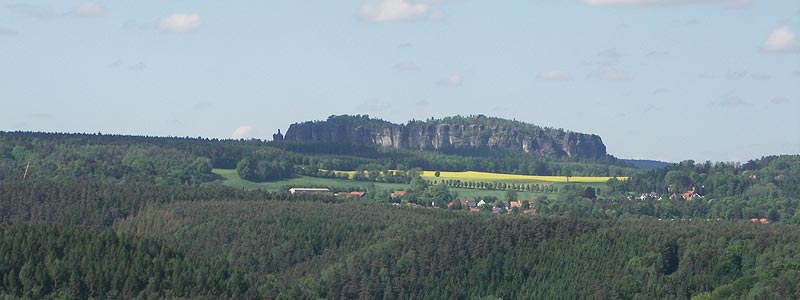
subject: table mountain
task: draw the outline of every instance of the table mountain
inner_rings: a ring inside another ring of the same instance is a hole
[[[606,148],[599,136],[543,127],[517,121],[483,116],[483,115],[464,117],[458,116],[422,121],[411,121],[406,124],[396,124],[364,115],[350,116],[330,116],[326,121],[311,121],[292,124],[283,138],[284,141],[295,142],[373,144],[389,148],[431,150],[457,150],[472,149],[478,151],[482,149],[504,149],[528,153],[534,153],[549,158],[575,157],[580,158],[601,158],[606,156]]]

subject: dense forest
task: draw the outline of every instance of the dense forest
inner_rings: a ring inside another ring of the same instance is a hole
[[[551,160],[500,150],[471,155],[449,154],[443,152],[394,149],[385,149],[375,146],[348,144],[269,142],[257,140],[225,140],[194,138],[125,136],[121,135],[37,133],[21,132],[0,132],[0,179],[19,179],[29,161],[32,175],[47,178],[84,178],[104,181],[145,182],[164,184],[202,184],[216,179],[211,172],[212,168],[245,170],[241,177],[256,181],[266,181],[287,178],[297,175],[296,169],[354,170],[372,165],[387,169],[407,170],[413,168],[448,171],[464,171],[468,170],[518,174],[592,176],[625,176],[638,170],[621,161],[589,160]]]
[[[519,155],[488,156],[405,150],[389,150],[360,145],[281,143],[273,142],[71,134],[0,133],[0,299],[613,299],[799,299],[800,290],[800,156],[772,156],[741,163],[698,163],[687,161],[643,172],[615,163],[535,160]],[[434,184],[418,176],[420,170],[482,167],[510,173],[568,172],[572,174],[617,174],[631,177],[598,186],[567,184],[511,209],[510,202],[517,200],[515,187],[503,199],[485,197],[486,205],[473,213],[462,207],[451,183]],[[372,186],[364,198],[346,198],[325,194],[291,194],[286,191],[247,190],[224,186],[211,168],[236,169],[241,178],[258,181],[295,176],[324,175],[323,169],[360,170]],[[402,201],[374,188],[376,182],[408,182]],[[370,177],[374,170],[401,170],[396,177]]]

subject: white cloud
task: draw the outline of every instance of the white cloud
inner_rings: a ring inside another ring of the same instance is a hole
[[[780,96],[779,97],[775,97],[770,100],[771,103],[777,105],[790,103],[791,101],[788,97]]]
[[[631,80],[628,74],[622,71],[614,70],[599,70],[589,74],[589,77],[600,80],[614,81]]]
[[[450,86],[460,86],[463,84],[463,80],[464,80],[463,76],[459,74],[454,74],[445,79],[443,79],[437,82],[437,84],[441,85]]]
[[[107,12],[107,9],[102,5],[90,2],[87,2],[78,7],[75,11],[75,14],[79,16],[90,17],[104,16]]]
[[[59,14],[51,9],[39,6],[28,4],[16,3],[18,4],[12,4],[7,6],[7,8],[15,12],[26,16],[44,21],[51,20],[59,17]]]
[[[19,34],[18,31],[11,29],[3,27],[0,27],[0,37],[11,37],[16,36]]]
[[[583,0],[584,3],[591,5],[603,6],[604,5],[618,5],[622,6],[627,5],[675,5],[698,4],[721,4],[735,6],[743,6],[752,2],[752,0]]]
[[[164,18],[160,21],[159,28],[162,32],[177,33],[187,33],[196,30],[203,24],[199,14],[194,13],[190,14],[173,14],[169,16]]]
[[[356,14],[363,20],[373,22],[400,21],[418,20],[428,17],[430,14],[430,5],[423,3],[414,3],[403,0],[382,0],[378,3],[364,3]]]
[[[564,70],[548,70],[546,71],[540,72],[537,76],[538,79],[545,80],[560,80],[562,81],[571,79],[571,76],[569,72]]]
[[[437,11],[434,11],[430,14],[429,19],[433,21],[439,21],[443,20],[447,18],[447,16],[444,12],[440,10],[435,10]]]
[[[419,68],[415,63],[411,62],[402,62],[404,63],[399,63],[393,66],[393,69],[397,71],[417,71],[420,69]]]
[[[380,112],[385,111],[391,108],[393,106],[389,103],[376,100],[373,100],[363,103],[357,107],[357,109],[363,111],[376,112]]]
[[[235,139],[239,139],[252,138],[255,132],[254,128],[251,126],[246,125],[238,128],[232,133],[231,137]]]
[[[118,68],[122,66],[123,62],[121,59],[119,59],[114,61],[107,66],[110,68]]]
[[[752,104],[748,102],[737,96],[731,95],[727,95],[720,98],[719,100],[712,102],[712,104],[723,107],[731,108],[752,106]]]
[[[669,89],[665,88],[658,88],[653,91],[653,94],[664,94],[669,93]]]
[[[616,60],[621,59],[624,55],[615,49],[611,48],[613,49],[606,49],[599,52],[597,54],[599,57],[611,60]]]
[[[791,30],[788,26],[782,26],[772,32],[762,48],[764,51],[777,52],[800,52],[800,41],[795,34]]]
[[[669,55],[669,53],[668,51],[664,51],[652,50],[654,51],[649,51],[646,55],[649,57],[661,57]]]
[[[132,65],[128,67],[129,70],[136,71],[141,71],[146,69],[147,67],[147,65],[143,62],[139,62],[137,63]]]

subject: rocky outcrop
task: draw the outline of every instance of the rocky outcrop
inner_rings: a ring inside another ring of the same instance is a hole
[[[606,156],[606,148],[599,136],[566,131],[560,129],[544,128],[521,122],[487,117],[481,115],[472,117],[452,117],[439,120],[415,121],[402,125],[362,116],[332,116],[326,121],[305,122],[291,125],[283,140],[293,142],[346,143],[361,144],[373,144],[388,148],[434,150],[461,149],[505,149],[527,153],[534,153],[550,158],[576,157],[581,158],[600,158]]]

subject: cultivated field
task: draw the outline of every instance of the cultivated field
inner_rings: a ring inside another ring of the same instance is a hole
[[[290,187],[330,187],[353,188],[363,188],[369,185],[370,182],[348,180],[328,178],[321,178],[304,176],[278,181],[257,183],[241,179],[235,170],[223,169],[213,169],[213,173],[217,174],[223,178],[223,184],[230,187],[243,188],[248,190],[257,189],[262,189],[271,191],[286,190]],[[405,184],[379,183],[373,183],[375,188],[389,190],[408,189],[409,185]]]
[[[613,177],[600,177],[578,176],[567,177],[565,176],[548,176],[526,175],[507,174],[471,171],[456,172],[446,171],[441,171],[439,177],[435,176],[436,171],[423,171],[422,177],[427,180],[431,181],[456,180],[474,182],[500,182],[510,184],[540,184],[567,183],[585,183],[590,184],[605,183]],[[356,171],[346,171],[330,170],[336,173],[348,174],[352,178]],[[620,180],[626,180],[628,177],[616,177]]]
[[[249,190],[256,189],[260,189],[272,191],[284,191],[291,187],[330,187],[353,188],[364,191],[371,184],[370,182],[356,181],[344,179],[320,178],[304,176],[300,176],[290,179],[272,182],[257,183],[241,179],[237,174],[236,170],[220,169],[214,169],[213,172],[221,177],[223,184],[230,187],[241,188]],[[464,197],[471,198],[492,196],[501,199],[505,196],[506,191],[502,190],[486,190],[459,188],[450,188],[451,192],[455,193],[459,197]],[[372,183],[377,190],[407,190],[411,186],[407,184],[379,183]],[[535,192],[519,191],[518,195],[520,199],[531,199],[538,198],[544,195],[552,197],[557,193]],[[600,188],[605,185],[601,183],[590,183],[585,185]],[[562,185],[567,183],[550,182],[553,184]],[[434,181],[439,181],[439,179],[434,179]]]
[[[612,177],[588,177],[576,176],[572,177],[558,176],[545,176],[525,175],[505,174],[481,172],[472,171],[460,172],[441,171],[439,177],[435,177],[435,171],[424,171],[422,177],[428,180],[453,180],[483,182],[502,182],[510,184],[540,184],[563,183],[569,182],[576,183],[605,183]],[[624,181],[627,177],[616,177]]]

